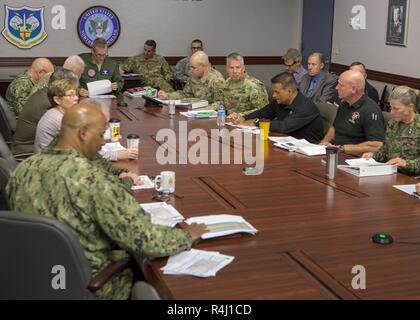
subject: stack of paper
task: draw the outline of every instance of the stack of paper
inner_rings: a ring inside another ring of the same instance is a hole
[[[409,185],[393,185],[393,187],[410,195],[416,197],[414,198],[420,199],[420,195],[416,192],[416,186],[415,184],[411,184]]]
[[[198,277],[208,277],[215,276],[218,271],[233,261],[234,257],[221,254],[218,252],[209,252],[201,250],[192,249],[189,251],[185,251],[170,257],[169,258],[166,265],[161,269],[165,275],[190,275]]]
[[[324,146],[309,143],[307,140],[303,139],[298,140],[292,137],[287,137],[282,141],[279,139],[274,140],[275,137],[270,137],[270,140],[275,141],[274,146],[285,149],[291,152],[295,152],[303,154],[310,156],[321,155],[326,155],[326,147]]]
[[[201,119],[202,118],[216,118],[217,116],[217,112],[213,110],[199,110],[201,111],[196,111],[180,112],[180,114],[186,117],[191,118]]]
[[[376,176],[387,175],[397,173],[398,166],[394,165],[390,165],[383,163],[376,162],[373,158],[368,160],[363,158],[359,158],[357,159],[350,159],[346,160],[347,165],[339,165],[338,168],[344,171],[360,177]]]
[[[106,94],[112,92],[112,85],[110,80],[97,80],[99,81],[88,82],[87,84],[89,95],[90,97],[98,95]]]
[[[171,205],[169,205],[165,202],[158,202],[156,203],[152,203],[140,204],[140,206],[143,210],[151,215],[151,221],[153,224],[157,224],[166,226],[173,227],[180,222],[184,221],[184,217]]]
[[[187,224],[198,223],[205,223],[210,231],[206,233],[201,236],[202,239],[207,239],[239,233],[248,233],[253,235],[258,231],[253,226],[246,221],[243,217],[235,215],[211,215],[207,216],[196,217],[190,218],[185,221]]]
[[[235,124],[231,122],[226,122],[225,124],[229,126],[231,126],[239,129],[245,132],[247,132],[255,134],[260,134],[260,129],[258,127],[254,126],[241,125]]]
[[[133,190],[146,189],[151,189],[155,187],[154,182],[146,175],[141,175],[143,176],[139,176],[141,180],[144,183],[141,185],[134,185],[130,188]]]
[[[106,144],[102,146],[101,151],[103,152],[107,152],[112,151],[116,152],[124,150],[126,150],[126,148],[121,145],[120,142],[114,142],[110,143],[106,143]]]

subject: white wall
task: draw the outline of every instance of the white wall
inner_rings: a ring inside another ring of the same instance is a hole
[[[203,39],[208,54],[216,56],[236,51],[244,55],[280,56],[290,47],[296,47],[300,42],[300,11],[301,0],[203,0],[199,1],[185,0],[137,0],[102,1],[90,0],[83,1],[67,0],[54,1],[20,0],[1,0],[0,5],[0,27],[4,27],[5,4],[16,7],[24,5],[36,7],[45,6],[44,16],[46,23],[47,39],[39,45],[28,50],[19,49],[9,43],[4,37],[0,35],[0,57],[65,56],[89,50],[79,39],[76,30],[77,21],[81,13],[89,7],[100,3],[114,11],[119,18],[122,26],[122,32],[117,42],[110,50],[110,56],[128,56],[136,54],[141,51],[145,40],[154,39],[158,44],[157,52],[167,56],[183,56],[189,53],[190,41],[195,38]],[[66,7],[67,30],[52,30],[51,25],[51,8],[58,3]]]
[[[411,0],[409,10],[407,47],[390,46],[385,44],[387,24],[388,0],[335,0],[333,48],[332,62],[347,65],[356,60],[364,62],[369,69],[413,77],[420,78],[420,60],[419,56],[420,48],[420,43],[418,33],[420,29],[420,1],[416,0]],[[354,30],[349,25],[349,20],[353,15],[350,10],[356,5],[361,5],[365,6],[367,13],[366,17],[367,26],[367,30]]]

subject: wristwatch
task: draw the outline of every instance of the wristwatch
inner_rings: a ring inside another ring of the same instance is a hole
[[[338,152],[344,153],[345,152],[344,147],[344,145],[339,145],[338,148]]]

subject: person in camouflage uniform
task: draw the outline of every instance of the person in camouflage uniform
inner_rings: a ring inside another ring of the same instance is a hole
[[[152,224],[149,216],[141,209],[128,189],[121,184],[116,177],[92,162],[103,142],[102,135],[106,128],[106,119],[101,111],[89,105],[80,104],[70,109],[63,118],[62,131],[56,147],[46,149],[41,153],[31,157],[19,164],[9,181],[6,190],[11,208],[13,210],[55,218],[69,226],[76,234],[84,250],[94,276],[111,263],[124,257],[129,253],[149,258],[155,258],[175,254],[190,247],[207,229],[204,225],[191,225],[185,230]],[[127,269],[114,275],[96,294],[100,299],[128,299],[133,277],[132,271]]]
[[[73,55],[68,57],[63,64],[63,68],[72,71],[76,75],[78,79],[80,79],[85,67],[85,63],[81,57],[77,55]],[[51,72],[44,75],[34,86],[31,91],[30,96],[38,91],[48,87],[49,81],[51,76],[53,72]],[[84,97],[88,96],[87,90],[83,88],[79,88],[79,96]]]
[[[380,150],[374,153],[366,153],[362,156],[368,159],[372,157],[377,161],[384,162],[398,166],[399,170],[403,173],[411,175],[420,175],[420,115],[416,113],[416,102],[418,98],[418,91],[405,86],[399,86],[393,90],[389,98],[392,119],[389,121],[385,136],[384,144]]]
[[[12,112],[18,117],[24,105],[28,99],[34,86],[45,74],[53,71],[54,67],[50,60],[43,58],[36,58],[33,62],[29,68],[22,74],[12,81],[7,90],[5,97],[9,104]]]
[[[144,45],[144,53],[128,59],[121,65],[121,69],[126,72],[132,72],[140,74],[142,85],[161,89],[169,92],[173,91],[170,81],[172,77],[172,71],[165,58],[157,54],[156,53],[156,42],[153,40],[147,40]]]
[[[247,114],[263,107],[268,104],[268,95],[264,84],[260,81],[248,75],[245,70],[244,59],[240,54],[232,53],[227,58],[227,65],[226,67],[229,77],[226,81],[226,87],[223,92],[223,98],[226,109],[228,113],[234,112],[238,113]]]
[[[123,89],[124,81],[120,73],[119,64],[118,62],[107,57],[108,53],[108,45],[105,39],[101,38],[96,38],[93,43],[91,53],[83,53],[79,55],[83,60],[85,64],[84,70],[80,78],[80,86],[85,89],[87,89],[87,83],[99,80],[109,79],[112,84],[112,92],[119,93]]]
[[[179,61],[173,69],[173,76],[174,80],[179,81],[185,83],[188,81],[191,76],[190,67],[189,61],[190,57],[185,57]],[[201,40],[197,39],[196,39],[192,41],[191,46],[191,54],[193,54],[198,51],[202,51],[203,49],[203,44]]]
[[[223,99],[223,91],[225,87],[225,80],[220,72],[212,68],[207,55],[202,51],[198,51],[191,56],[190,61],[192,77],[188,81],[183,89],[172,93],[168,93],[162,90],[158,92],[158,97],[163,100],[168,99],[198,98],[203,100],[207,100],[211,106],[215,108],[218,106],[218,102]]]

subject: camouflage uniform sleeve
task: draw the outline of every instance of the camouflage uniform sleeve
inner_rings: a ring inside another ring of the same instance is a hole
[[[192,90],[191,82],[189,80],[184,87],[183,90],[179,90],[171,93],[168,93],[168,99],[177,99],[190,98],[194,97],[194,94]]]
[[[386,162],[391,159],[389,159],[389,148],[390,144],[394,138],[395,132],[395,122],[391,121],[388,126],[386,131],[385,136],[384,142],[382,146],[378,151],[373,154],[373,159],[379,162]]]
[[[130,72],[134,70],[132,70],[133,68],[133,58],[129,58],[127,59],[120,65],[121,69],[125,72]]]
[[[149,258],[153,258],[171,255],[190,248],[192,243],[192,239],[189,233],[179,229],[173,229],[168,227],[151,224],[150,215],[145,213],[139,206],[130,193],[120,187],[119,183],[100,173],[93,170],[92,175],[86,179],[85,184],[90,189],[85,192],[80,192],[80,182],[73,179],[69,179],[68,184],[68,190],[76,190],[76,194],[71,198],[76,200],[75,204],[79,209],[91,213],[95,220],[106,235],[123,249],[129,252]],[[96,192],[93,190],[101,190]]]
[[[173,78],[180,81],[187,81],[189,77],[186,74],[186,68],[188,64],[188,60],[184,58],[179,61],[178,62],[174,68],[173,71]]]
[[[17,116],[19,115],[22,109],[30,94],[33,87],[33,83],[28,79],[21,79],[17,82],[12,82],[9,86],[6,92],[6,99],[9,103],[12,112]]]
[[[162,74],[164,78],[166,81],[170,81],[172,78],[172,70],[167,61],[162,56]]]
[[[244,114],[248,114],[257,110],[265,106],[269,103],[268,99],[268,95],[266,90],[264,84],[260,83],[256,83],[251,90],[249,98],[251,106],[251,110],[247,110]]]
[[[120,73],[119,69],[120,67],[118,63],[115,63],[115,67],[113,71],[112,76],[111,82],[115,82],[118,84],[117,93],[120,93],[122,90],[124,85],[124,81]]]
[[[225,80],[223,79],[218,78],[216,79],[215,79],[209,84],[211,88],[212,99],[213,100],[208,102],[211,103],[217,102],[223,100],[224,96],[224,91],[226,84]]]
[[[416,158],[418,159],[408,160],[406,160],[406,168],[405,166],[404,171],[406,174],[413,175],[420,175],[420,158]]]
[[[109,161],[104,158],[100,155],[98,155],[97,159],[93,161],[94,164],[107,172],[117,177],[122,173],[124,172],[128,172],[128,170],[126,169],[119,168],[114,165]],[[123,179],[120,179],[120,183],[130,192],[131,192],[131,186],[133,185],[133,181],[132,179],[128,177],[124,177]]]

